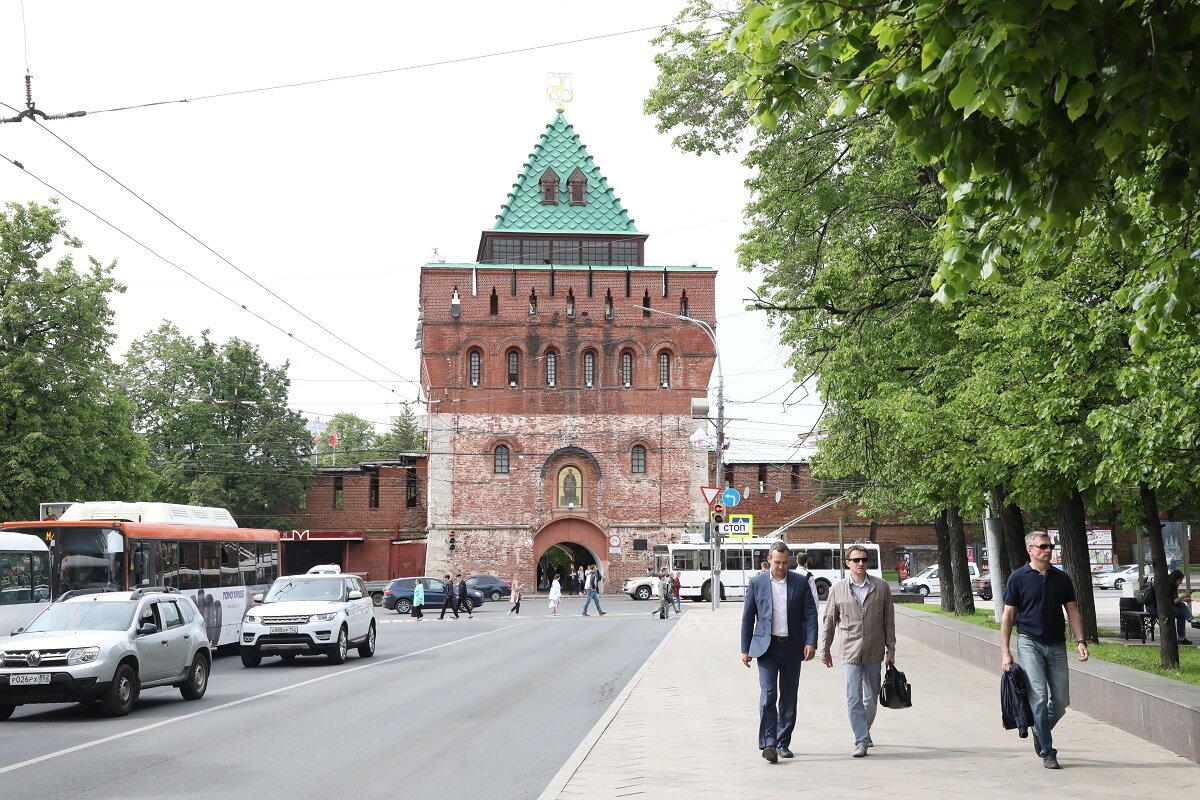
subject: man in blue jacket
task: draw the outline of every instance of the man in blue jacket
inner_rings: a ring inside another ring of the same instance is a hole
[[[749,668],[751,658],[757,659],[760,688],[760,721],[758,739],[762,757],[772,764],[780,757],[791,758],[790,741],[795,726],[799,675],[802,662],[814,658],[817,635],[817,607],[809,588],[807,577],[788,569],[790,551],[786,543],[780,541],[773,544],[768,557],[769,571],[755,575],[747,585],[741,628],[741,660]]]

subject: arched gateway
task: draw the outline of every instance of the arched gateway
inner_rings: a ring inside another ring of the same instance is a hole
[[[542,564],[544,556],[555,547],[560,548],[567,553],[576,564],[596,563],[602,574],[607,574],[607,538],[597,526],[586,520],[578,518],[554,520],[541,529],[534,537],[534,564]],[[569,584],[564,584],[564,591],[569,591]]]

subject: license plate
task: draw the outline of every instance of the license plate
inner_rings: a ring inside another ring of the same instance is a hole
[[[51,674],[41,673],[43,674],[18,674],[9,676],[9,685],[45,685],[51,682]]]
[[[274,626],[270,628],[270,634],[294,634],[298,633],[298,626]]]

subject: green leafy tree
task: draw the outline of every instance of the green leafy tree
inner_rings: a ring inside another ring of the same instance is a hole
[[[896,138],[922,163],[935,168],[948,196],[940,227],[942,258],[932,279],[941,299],[961,298],[976,280],[992,276],[1016,259],[1061,268],[1080,241],[1099,226],[1122,248],[1146,248],[1147,267],[1125,293],[1134,311],[1129,340],[1139,354],[1168,321],[1186,321],[1194,330],[1199,251],[1192,235],[1200,203],[1200,67],[1200,6],[1192,2],[1114,3],[1097,0],[984,0],[945,2],[918,0],[856,5],[815,0],[756,0],[746,3],[744,20],[725,37],[728,47],[746,57],[730,88],[753,99],[754,117],[769,130],[795,109],[808,108],[814,87],[831,85],[838,94],[829,107],[831,116],[845,120],[864,112],[885,114],[894,125]]]
[[[10,204],[0,214],[0,519],[36,519],[39,502],[63,500],[142,500],[150,478],[145,446],[131,429],[135,409],[115,385],[116,371],[106,351],[114,339],[108,295],[124,289],[110,277],[115,264],[104,265],[90,257],[86,267],[77,265],[72,252],[83,245],[66,231],[66,223],[56,205]]]
[[[204,330],[198,340],[185,336],[169,322],[132,344],[125,360],[124,385],[137,406],[136,428],[146,440],[157,479],[151,494],[158,501],[227,507],[243,526],[285,528],[294,526],[285,510],[300,507],[311,476],[312,441],[301,415],[287,407],[289,383],[285,366],[277,368],[265,363],[254,346],[236,338],[218,346]]]
[[[401,413],[395,418],[389,431],[378,439],[376,443],[376,449],[381,458],[392,458],[401,453],[423,452],[425,448],[425,437],[417,418],[409,403],[405,402]]]
[[[343,465],[352,465],[375,459],[380,457],[377,447],[377,435],[373,424],[350,412],[339,412],[328,420],[323,436],[317,441],[316,453],[320,464],[324,466]]]

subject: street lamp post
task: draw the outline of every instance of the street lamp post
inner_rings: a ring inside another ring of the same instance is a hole
[[[643,306],[637,306],[641,311],[672,317],[698,326],[706,333],[713,345],[718,375],[716,432],[717,442],[714,485],[724,487],[723,462],[724,428],[724,380],[718,343],[712,326],[702,320]],[[720,534],[714,530],[710,534],[711,552],[711,565],[710,594],[713,611],[719,609],[720,599]],[[706,527],[710,524],[706,520]]]

